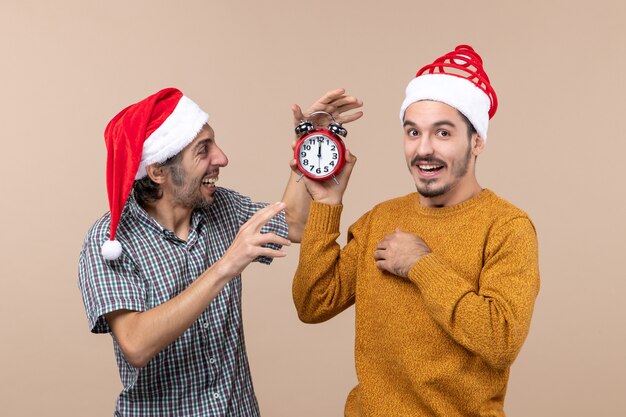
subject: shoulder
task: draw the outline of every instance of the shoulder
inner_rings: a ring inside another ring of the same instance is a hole
[[[500,222],[507,222],[512,219],[523,218],[530,221],[530,217],[525,211],[501,197],[491,190],[485,190],[487,197],[484,202],[483,206],[483,210],[487,211],[489,215],[493,216],[495,218],[500,220]]]
[[[111,217],[109,211],[97,220],[94,223],[88,230],[85,237],[85,243],[92,242],[100,245],[109,239],[110,232]]]
[[[115,239],[121,243],[123,248],[128,248],[133,246],[131,242],[141,239],[146,233],[141,225],[129,211],[127,206],[123,209],[117,229]],[[105,242],[109,240],[111,229],[111,213],[107,212],[94,222],[87,232],[83,244],[83,252],[90,248],[97,248],[98,251]]]
[[[231,189],[221,187],[217,187],[214,196],[215,200],[210,209],[217,210],[221,210],[229,208],[232,209],[241,209],[242,207],[246,207],[252,204],[251,198]]]
[[[482,209],[484,216],[492,221],[492,232],[501,234],[518,233],[524,232],[529,235],[537,235],[534,224],[529,216],[525,211],[491,191],[487,189],[488,195],[484,202]]]
[[[225,217],[233,219],[241,224],[260,209],[266,206],[268,203],[253,201],[250,197],[243,195],[236,191],[226,188],[218,187],[214,194],[214,203],[208,208],[206,212],[208,216],[220,219]]]
[[[247,197],[234,190],[227,188],[221,187],[217,187],[214,194],[216,201],[229,201],[245,199],[249,200],[249,197]]]

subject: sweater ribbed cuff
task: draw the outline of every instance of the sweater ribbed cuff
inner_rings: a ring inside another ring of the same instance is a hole
[[[317,201],[311,201],[310,210],[306,225],[306,229],[315,230],[316,232],[327,233],[334,233],[339,231],[341,212],[342,214],[343,205],[331,205],[315,202]]]
[[[449,292],[453,287],[461,292],[471,290],[471,286],[464,280],[455,273],[434,253],[430,253],[423,257],[413,265],[408,274],[408,278],[418,286],[423,291],[439,293]]]

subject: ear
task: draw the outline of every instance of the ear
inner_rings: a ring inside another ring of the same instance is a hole
[[[472,146],[472,154],[476,157],[483,151],[485,146],[485,142],[481,136],[476,133],[475,132],[472,136],[471,142]]]
[[[158,184],[164,184],[167,172],[167,170],[159,164],[155,163],[150,165],[146,167],[146,171],[149,178],[154,182]]]

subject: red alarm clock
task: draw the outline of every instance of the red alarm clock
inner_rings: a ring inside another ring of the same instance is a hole
[[[331,117],[333,121],[327,128],[321,128],[315,129],[312,123],[307,120],[302,121],[295,129],[297,135],[301,135],[294,149],[294,158],[296,159],[298,168],[302,174],[315,181],[324,181],[332,178],[337,182],[335,176],[338,175],[345,164],[345,146],[341,136],[346,137],[347,131],[334,118],[331,114],[322,111],[318,111],[311,114],[309,117],[317,114],[325,114]]]

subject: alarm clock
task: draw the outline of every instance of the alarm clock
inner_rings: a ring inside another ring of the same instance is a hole
[[[346,149],[343,141],[340,137],[346,137],[347,131],[334,118],[331,114],[323,111],[316,111],[308,117],[318,114],[325,114],[331,117],[333,121],[329,124],[327,128],[314,128],[313,124],[308,120],[303,120],[295,129],[297,135],[301,136],[294,149],[294,158],[297,162],[298,168],[303,175],[315,181],[324,181],[332,178],[338,183],[335,177],[341,170],[345,164],[345,155]]]

